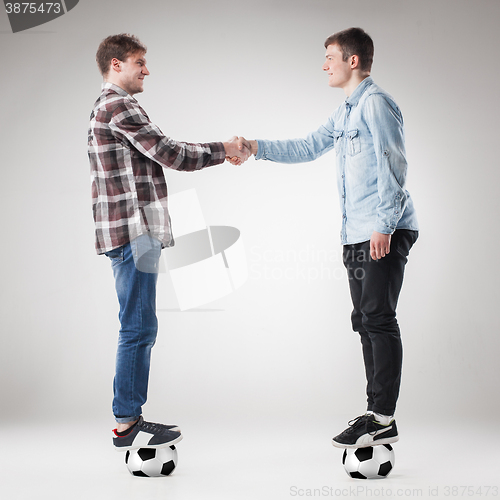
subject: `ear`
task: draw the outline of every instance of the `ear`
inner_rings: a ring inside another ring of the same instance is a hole
[[[110,70],[114,72],[119,73],[121,72],[121,63],[123,62],[116,58],[113,58],[111,61],[110,66]]]
[[[351,55],[349,59],[350,68],[352,69],[356,69],[359,68],[359,57],[356,55]]]

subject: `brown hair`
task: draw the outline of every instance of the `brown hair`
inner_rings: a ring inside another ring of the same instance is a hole
[[[111,61],[114,57],[121,61],[125,61],[132,54],[139,52],[146,53],[147,49],[145,45],[141,43],[137,37],[133,35],[122,33],[123,34],[113,35],[106,38],[100,44],[96,54],[96,60],[100,71],[103,76],[106,76],[109,71]]]
[[[360,28],[350,28],[336,33],[328,37],[325,43],[325,48],[333,44],[338,45],[343,54],[343,61],[347,61],[348,58],[353,55],[357,55],[359,59],[360,70],[370,72],[373,61],[374,49],[373,39],[363,30]]]

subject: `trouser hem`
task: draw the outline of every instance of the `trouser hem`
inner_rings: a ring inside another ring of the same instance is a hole
[[[125,423],[133,422],[137,421],[140,417],[141,416],[135,416],[133,417],[115,417],[116,422],[124,424]]]

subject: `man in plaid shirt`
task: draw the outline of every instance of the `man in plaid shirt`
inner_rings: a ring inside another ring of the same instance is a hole
[[[96,251],[110,257],[120,308],[119,317],[121,325],[118,345],[114,383],[113,411],[117,424],[113,439],[116,449],[121,450],[169,446],[181,440],[182,436],[177,426],[145,422],[142,417],[142,405],[146,402],[151,349],[155,342],[157,331],[156,304],[156,282],[161,249],[174,244],[167,204],[167,188],[163,168],[192,171],[223,163],[230,156],[238,164],[248,159],[249,152],[240,150],[236,141],[195,144],[176,141],[166,136],[150,120],[133,95],[143,91],[144,78],[149,74],[145,61],[146,48],[134,35],[121,34],[106,38],[100,45],[96,55],[97,64],[104,79],[101,96],[97,99],[91,114],[88,138],[88,151],[91,168],[93,213],[96,229]]]

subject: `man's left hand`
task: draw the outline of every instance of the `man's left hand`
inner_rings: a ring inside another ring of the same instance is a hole
[[[371,237],[370,242],[370,255],[373,260],[379,260],[384,257],[390,252],[391,234],[384,234],[374,231]]]

